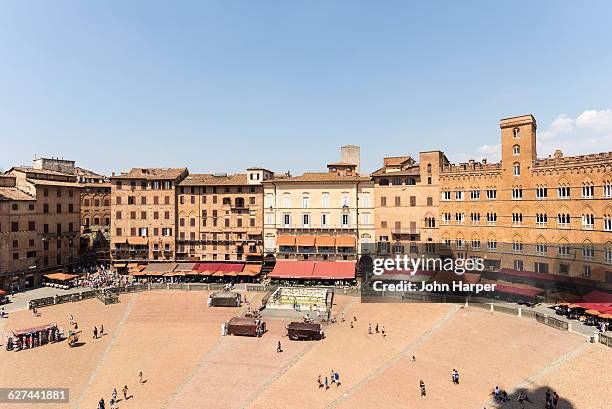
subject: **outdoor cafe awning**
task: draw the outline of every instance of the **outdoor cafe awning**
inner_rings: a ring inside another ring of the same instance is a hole
[[[316,246],[319,247],[334,247],[336,241],[334,237],[329,235],[323,235],[321,236],[317,236],[316,239]]]
[[[281,235],[277,237],[277,244],[280,246],[295,246],[296,238],[296,236],[285,235]]]
[[[122,268],[126,267],[126,263],[115,263],[113,266],[113,267],[118,268]]]
[[[148,238],[146,237],[128,237],[127,242],[131,245],[148,245]]]
[[[314,236],[297,236],[296,239],[296,243],[298,246],[309,247],[314,247],[315,245],[315,241],[316,237]]]
[[[79,276],[75,274],[57,273],[52,273],[44,276],[46,278],[51,280],[64,281],[68,281],[78,277]]]
[[[336,237],[336,246],[339,247],[355,247],[356,239],[355,241],[355,236],[343,235],[341,235]]]
[[[271,278],[290,279],[308,279],[312,278],[312,273],[314,269],[314,261],[304,261],[282,260],[278,260],[273,270],[269,275]]]
[[[258,264],[246,264],[244,268],[240,275],[245,276],[256,276],[260,274],[261,273],[262,265]]]
[[[128,263],[127,265],[127,269],[128,267],[129,269],[134,268],[138,266],[138,263]]]
[[[200,263],[195,266],[194,270],[198,272],[199,275],[226,276],[235,276],[240,275],[245,265],[241,263],[212,263]]]
[[[323,279],[342,280],[355,279],[355,268],[356,262],[352,261],[316,261],[312,275],[312,279]]]

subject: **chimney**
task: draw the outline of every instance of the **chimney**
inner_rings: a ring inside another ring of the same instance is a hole
[[[562,158],[563,156],[563,154],[561,150],[560,149],[556,149],[558,150],[555,150],[554,154],[554,158],[559,159],[557,158]]]
[[[486,164],[485,165],[487,164],[487,159],[485,158],[482,159],[482,164]]]

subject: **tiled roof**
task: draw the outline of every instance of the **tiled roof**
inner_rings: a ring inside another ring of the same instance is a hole
[[[28,174],[39,174],[50,175],[69,176],[73,176],[72,174],[46,169],[37,169],[30,167],[13,167],[12,169],[20,172],[24,172]]]
[[[92,176],[101,178],[104,177],[103,175],[99,174],[87,169],[80,167],[75,167],[75,171],[77,175],[82,176]]]
[[[300,176],[289,177],[278,179],[274,179],[262,182],[264,183],[275,182],[291,183],[310,182],[354,182],[369,181],[370,179],[369,177],[357,176],[348,176],[340,175],[336,173],[324,172],[316,173],[312,172],[310,173],[305,173]]]
[[[13,187],[0,187],[0,200],[35,200],[35,198],[23,191],[17,188]]]
[[[31,183],[36,185],[47,186],[54,186],[75,187],[79,188],[83,186],[82,185],[76,182],[70,182],[54,180],[42,179],[35,179],[27,178],[26,180]]]
[[[210,174],[190,174],[183,180],[179,184],[179,186],[194,186],[213,185],[217,186],[232,185],[247,185],[247,178],[246,174],[238,174],[223,176],[217,176]]]
[[[185,172],[187,171],[187,168],[132,168],[128,173],[112,176],[111,179],[154,179],[161,180],[165,179],[170,180],[174,180],[181,176]]]
[[[416,176],[420,175],[420,169],[418,165],[416,165],[400,171],[385,172],[385,168],[378,169],[370,175],[376,177],[380,177],[384,176],[384,177],[407,176]]]
[[[397,157],[385,157],[384,160],[384,165],[387,166],[398,166],[402,164],[407,161],[413,159],[409,156],[399,156]]]

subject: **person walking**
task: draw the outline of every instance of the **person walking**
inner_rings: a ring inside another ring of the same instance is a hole
[[[281,341],[279,339],[277,346],[277,353],[281,353],[282,351]]]
[[[423,380],[420,380],[420,387],[421,395],[419,396],[426,396],[426,388],[425,384]]]
[[[555,393],[554,391],[553,396],[553,400],[552,398],[553,404],[553,408],[555,408],[556,409],[558,404],[559,398],[559,396],[556,391]]]
[[[372,334],[372,328],[371,323],[368,323],[368,334]]]
[[[128,389],[127,385],[124,385],[124,387],[122,391],[123,393],[124,398],[127,402],[128,398]]]
[[[386,327],[382,326],[382,329],[381,332],[384,339],[386,337],[385,328]]]
[[[101,398],[98,404],[99,409],[105,409],[105,403],[103,398]]]
[[[334,372],[334,382],[336,383],[337,387],[339,387],[341,383],[340,380],[340,376],[338,372]]]
[[[319,388],[322,388],[323,387],[322,378],[321,374],[319,374],[317,378],[317,384]]]
[[[117,392],[116,388],[113,388],[112,394],[111,395],[114,401],[115,400],[116,402],[117,396]]]
[[[341,321],[344,322],[345,322],[345,315],[343,311],[341,314]]]
[[[93,338],[96,339],[97,339],[98,333],[97,327],[94,326],[93,333]]]
[[[327,375],[324,379],[324,384],[325,390],[328,390],[329,388],[329,383]]]
[[[378,335],[379,331],[379,325],[380,324],[376,323],[375,328],[375,333],[377,333]]]
[[[142,371],[139,371],[138,378],[139,376],[139,381],[142,385],[143,381],[143,375]]]
[[[101,337],[104,333],[104,328],[102,323],[100,326],[100,330],[99,333]]]

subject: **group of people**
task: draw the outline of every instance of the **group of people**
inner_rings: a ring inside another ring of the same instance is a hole
[[[109,401],[109,405],[110,409],[114,409],[115,408],[118,401],[117,396],[117,390],[118,389],[114,388],[111,394],[111,398]],[[126,401],[134,396],[129,393],[128,385],[124,385],[123,389],[122,390],[124,398],[125,402]],[[106,407],[104,398],[101,398],[98,403],[98,409],[106,409]],[[139,374],[142,375],[142,372]]]
[[[84,276],[80,277],[78,282],[79,286],[93,288],[91,289],[96,289],[108,287],[115,287],[129,285],[133,283],[133,277],[129,275],[121,275],[103,266],[98,266],[93,269],[88,271]]]
[[[321,374],[318,375],[317,380],[317,384],[319,388],[323,388],[326,390],[330,388],[330,385],[335,383],[338,388],[341,385],[340,376],[338,372],[332,369],[330,372],[330,377],[326,376],[323,378]]]
[[[109,401],[110,409],[114,409],[118,401],[117,396],[117,390],[118,389],[114,388],[111,394],[111,398]],[[130,392],[127,385],[124,385],[122,391],[123,395],[123,399],[126,401],[134,397]],[[105,405],[105,401],[103,397],[98,401],[98,409],[106,409]],[[143,376],[143,372],[139,370],[138,376],[140,384],[144,384],[146,381]]]
[[[375,332],[376,334],[381,333],[384,339],[386,336],[385,329],[383,325],[379,331],[379,325],[377,322],[375,325]],[[372,324],[370,323],[368,323],[368,334],[373,334],[372,329]],[[356,321],[356,315],[354,318],[354,321]],[[353,328],[353,325],[351,325],[351,328]]]
[[[104,327],[101,323],[99,331],[98,329],[95,325],[93,331],[93,339],[98,339],[99,335],[100,337],[104,335]]]

